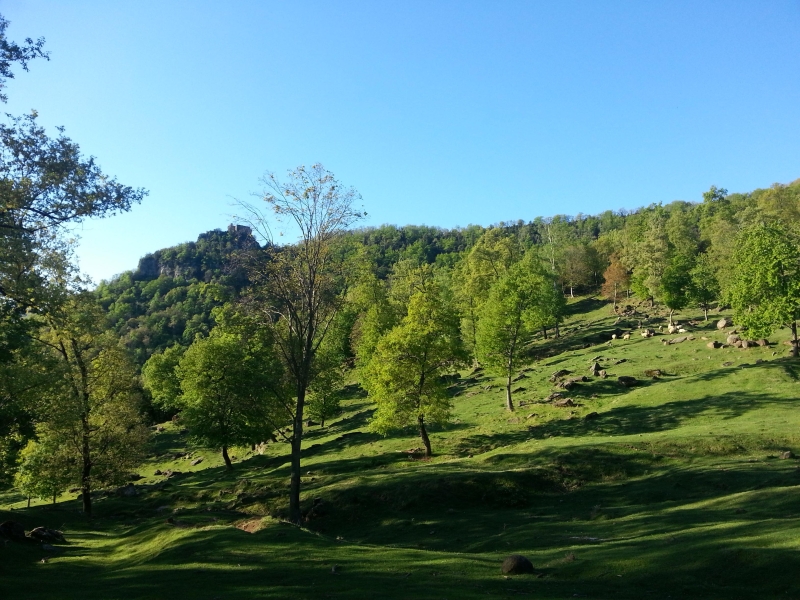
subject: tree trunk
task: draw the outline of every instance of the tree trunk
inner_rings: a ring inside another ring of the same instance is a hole
[[[672,319],[674,310],[670,309],[669,312],[669,325],[673,325],[673,319]]]
[[[543,333],[543,337],[546,341],[548,339],[547,330],[547,328],[545,327],[542,328]]]
[[[792,336],[793,340],[792,351],[792,357],[798,357],[798,343],[797,324],[795,319],[791,325]]]
[[[560,331],[558,323],[556,323],[554,327],[555,335],[556,339],[560,338]]]
[[[706,322],[708,321],[708,306],[709,305],[705,304],[703,306],[704,313],[704,317]]]
[[[293,434],[291,440],[291,468],[290,501],[289,511],[290,515],[290,521],[296,524],[300,525],[302,521],[302,516],[300,504],[301,472],[301,453],[303,429],[303,415],[305,395],[305,387],[298,390],[296,410],[293,426]]]
[[[30,508],[31,502],[31,497],[32,496],[28,495],[27,500],[27,508]]]
[[[506,390],[506,406],[507,410],[512,412],[514,411],[514,407],[512,399],[511,384],[512,375],[510,369],[507,375]]]
[[[87,483],[81,485],[82,503],[83,511],[87,516],[91,516],[92,507],[91,490],[91,486]]]
[[[55,491],[53,494],[52,504],[54,505],[56,504],[57,494]]]
[[[570,285],[570,297],[573,298],[574,298],[574,292],[573,287],[574,286]]]
[[[88,417],[84,415],[82,426],[83,426],[82,445],[82,463],[81,486],[82,501],[83,511],[87,516],[91,516],[92,507],[91,488],[90,476],[92,467],[91,460],[89,440],[89,430]]]
[[[425,457],[432,457],[432,452],[430,440],[424,423],[424,418],[421,414],[418,417],[418,423],[420,436],[425,447]]]
[[[227,469],[232,470],[233,466],[230,458],[228,454],[228,450],[227,446],[223,445],[222,448],[222,456],[224,460]]]
[[[615,282],[614,285],[613,309],[614,314],[616,314],[617,310],[617,282]]]

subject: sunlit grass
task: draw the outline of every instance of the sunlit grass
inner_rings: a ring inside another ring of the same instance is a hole
[[[73,494],[62,497],[55,507],[35,502],[31,510],[13,489],[1,493],[2,518],[64,529],[69,543],[58,553],[44,551],[37,544],[0,546],[0,589],[22,591],[25,598],[480,598],[484,597],[715,598],[799,597],[800,475],[797,459],[780,460],[782,451],[800,452],[797,405],[800,366],[787,357],[787,332],[779,332],[771,348],[708,350],[707,340],[725,340],[712,321],[692,330],[695,340],[665,347],[662,336],[607,342],[615,329],[624,329],[601,303],[578,298],[562,339],[534,342],[530,369],[520,381],[515,414],[504,411],[501,380],[483,374],[475,383],[454,387],[453,423],[431,434],[435,456],[431,461],[411,460],[407,451],[421,446],[413,431],[382,438],[367,430],[371,407],[366,398],[354,392],[342,415],[323,429],[311,428],[304,444],[304,509],[317,505],[303,529],[284,523],[289,479],[288,447],[270,443],[262,456],[239,447],[234,472],[226,472],[216,452],[190,447],[172,423],[155,436],[154,456],[141,468],[140,495],[133,498],[101,497],[96,503],[97,517],[86,521]],[[609,378],[593,378],[566,393],[578,406],[559,409],[542,400],[555,389],[548,378],[558,368],[586,376],[592,359],[600,356]],[[502,578],[499,562],[511,552],[529,556],[538,572],[533,576]],[[639,387],[622,388],[615,379],[623,374],[641,379]],[[184,474],[168,480],[154,474],[157,469],[179,470]],[[644,377],[644,370],[658,368],[666,374],[656,380]]]

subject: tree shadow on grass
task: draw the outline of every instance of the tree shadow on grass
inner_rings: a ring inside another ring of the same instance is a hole
[[[766,394],[742,392],[728,392],[721,395],[709,396],[695,399],[677,400],[654,406],[623,406],[600,412],[594,419],[578,418],[567,420],[555,420],[539,425],[529,427],[529,433],[535,437],[541,437],[547,435],[563,435],[573,437],[599,435],[610,436],[633,435],[663,431],[676,428],[699,416],[712,416],[719,420],[727,420],[736,418],[766,405],[778,406],[787,409],[794,408],[795,401]]]

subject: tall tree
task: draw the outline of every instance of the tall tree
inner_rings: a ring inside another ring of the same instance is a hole
[[[206,338],[198,337],[182,356],[175,370],[182,391],[178,399],[182,419],[187,423],[192,437],[205,446],[220,449],[227,469],[233,469],[228,450],[233,446],[258,443],[268,438],[272,431],[284,424],[280,419],[284,412],[281,404],[285,399],[282,383],[282,368],[276,359],[269,344],[257,339],[248,340],[239,335],[223,331],[219,326]]]
[[[629,288],[630,282],[630,275],[627,268],[624,266],[617,255],[613,254],[610,259],[610,263],[603,275],[604,281],[602,292],[605,297],[613,300],[613,311],[616,312],[618,295]]]
[[[483,308],[478,325],[478,355],[482,363],[506,378],[506,408],[510,411],[514,410],[511,387],[513,374],[519,364],[522,348],[534,330],[556,319],[553,289],[553,279],[542,267],[538,260],[529,257],[511,268],[508,273],[491,288],[489,297]]]
[[[743,230],[737,240],[733,266],[734,272],[733,283],[726,292],[735,311],[735,320],[753,335],[766,337],[772,333],[776,327],[787,325],[791,328],[793,341],[792,355],[798,357],[797,320],[800,316],[800,252],[797,239],[790,235],[787,230],[775,225],[756,224]]]
[[[691,270],[693,266],[691,259],[683,255],[676,255],[671,260],[662,275],[659,294],[660,298],[669,310],[669,323],[672,324],[674,311],[685,308],[689,304],[692,284]]]
[[[458,330],[458,315],[444,302],[437,286],[430,286],[411,297],[406,315],[401,322],[380,340],[368,365],[363,372],[363,385],[377,405],[371,427],[381,433],[413,424],[417,426],[427,456],[431,456],[432,450],[427,428],[428,423],[445,423],[449,416],[451,404],[442,375],[463,364],[465,356]]]
[[[710,304],[719,298],[720,288],[715,267],[710,257],[707,253],[700,253],[695,259],[695,263],[689,274],[691,279],[689,291],[689,297],[693,303],[703,309],[705,321],[708,321],[708,312]]]
[[[124,350],[102,329],[103,315],[90,293],[85,292],[71,296],[59,310],[48,315],[46,327],[36,339],[50,350],[58,361],[53,373],[57,381],[50,392],[37,433],[41,444],[63,448],[75,466],[70,479],[80,485],[84,512],[90,516],[92,511],[92,493],[97,488],[121,482],[143,457],[143,450],[148,434],[140,413],[140,399],[137,368]]]
[[[279,247],[275,245],[268,217],[257,207],[242,203],[251,224],[266,240],[266,260],[251,265],[250,276],[253,283],[247,304],[260,318],[262,326],[270,330],[287,372],[293,384],[291,449],[290,519],[297,524],[302,520],[300,501],[303,419],[307,392],[317,372],[315,357],[344,301],[345,264],[336,247],[337,240],[346,229],[364,215],[353,206],[361,197],[353,188],[346,188],[319,163],[309,168],[302,166],[290,172],[284,182],[271,173],[262,180],[265,185],[263,200],[282,225],[296,228],[300,238],[295,245]]]
[[[496,227],[487,229],[472,248],[456,266],[453,278],[455,297],[462,315],[462,335],[469,349],[475,358],[478,315],[488,296],[491,286],[508,272],[509,268],[521,259],[523,250],[518,238],[510,235],[501,228]]]
[[[586,244],[573,244],[568,246],[564,249],[561,267],[561,278],[563,282],[570,289],[570,297],[574,297],[574,288],[591,284],[595,260],[591,248]]]

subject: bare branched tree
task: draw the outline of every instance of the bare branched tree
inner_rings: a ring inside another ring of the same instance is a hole
[[[290,519],[297,524],[301,521],[300,498],[301,471],[300,458],[303,429],[303,417],[307,391],[320,370],[315,357],[342,304],[345,276],[343,259],[336,246],[339,235],[366,214],[353,207],[361,198],[355,189],[345,187],[319,163],[309,168],[302,166],[289,172],[287,180],[282,181],[270,172],[262,179],[265,189],[261,197],[273,214],[265,214],[260,207],[242,202],[238,203],[245,213],[241,216],[265,242],[265,255],[261,260],[250,263],[251,289],[245,300],[251,314],[257,314],[262,325],[270,329],[293,387],[293,400],[285,403],[287,420],[291,421],[291,468]],[[275,241],[271,224],[273,218],[278,224],[298,227],[300,235],[297,244],[280,246]]]

